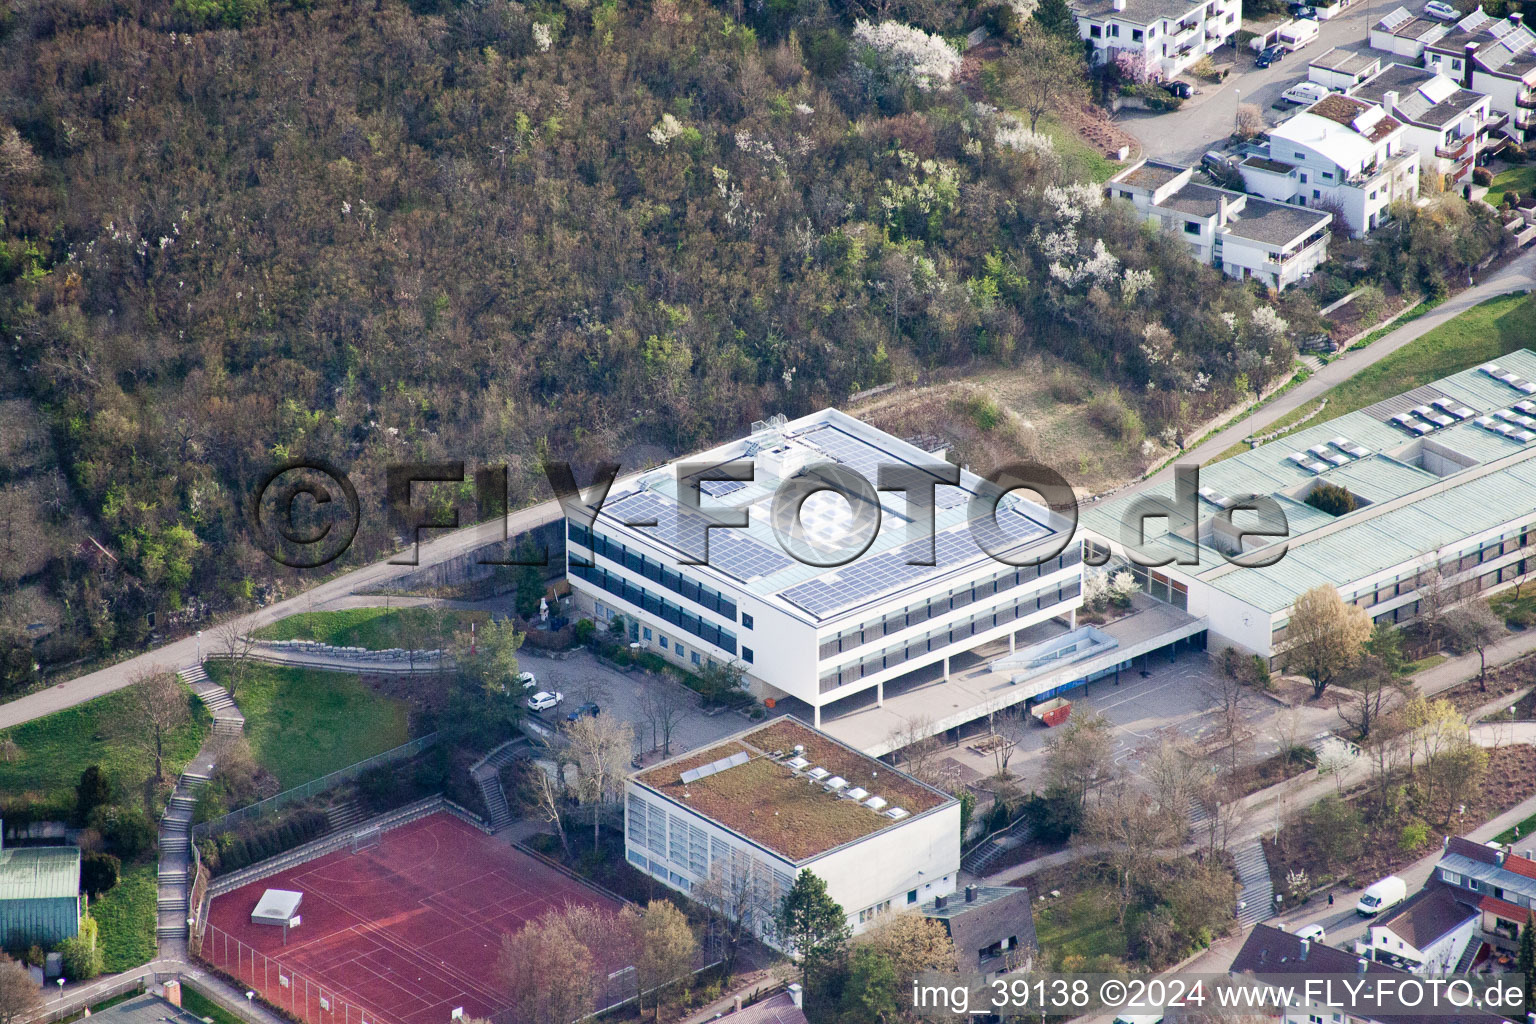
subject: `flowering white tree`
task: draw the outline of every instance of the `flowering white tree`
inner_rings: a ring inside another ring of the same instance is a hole
[[[1109,599],[1118,606],[1124,607],[1129,605],[1134,594],[1138,592],[1140,587],[1135,577],[1129,570],[1121,569],[1113,574],[1109,580],[1108,587]]]
[[[932,91],[946,87],[961,64],[961,54],[940,36],[896,21],[883,21],[877,25],[861,20],[856,23],[853,34],[854,41],[863,47],[879,70],[893,82],[911,85],[921,91]]]
[[[1289,327],[1288,322],[1277,313],[1271,306],[1258,306],[1253,311],[1251,315],[1253,326],[1260,335],[1272,340],[1279,340],[1285,335]]]
[[[1015,118],[1007,116],[995,131],[994,138],[998,145],[1008,147],[1025,154],[1043,158],[1054,156],[1055,152],[1054,140],[1049,135],[1030,131]]]
[[[653,127],[648,134],[649,139],[656,145],[664,147],[683,132],[684,126],[673,114],[665,113]]]

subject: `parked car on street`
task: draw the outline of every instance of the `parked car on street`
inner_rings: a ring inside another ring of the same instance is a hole
[[[558,692],[539,691],[527,700],[527,706],[534,711],[541,711],[555,707],[564,701],[563,694]]]
[[[1317,20],[1318,16],[1314,7],[1308,4],[1298,3],[1293,3],[1289,5],[1288,12],[1292,18],[1297,18],[1313,20]]]
[[[1456,21],[1462,17],[1461,13],[1453,6],[1440,0],[1429,0],[1424,9],[1425,15],[1443,21]]]
[[[522,672],[516,678],[516,682],[525,690],[533,689],[536,690],[538,685],[536,677],[531,672]]]
[[[1319,943],[1326,943],[1326,931],[1323,925],[1317,924],[1309,924],[1298,929],[1295,933],[1298,938]]]
[[[1363,917],[1374,916],[1403,902],[1407,897],[1406,882],[1397,876],[1388,876],[1372,884],[1365,890],[1357,904],[1357,913]]]
[[[1181,99],[1189,99],[1192,94],[1192,90],[1189,84],[1185,82],[1176,80],[1171,80],[1160,83],[1163,89],[1167,91],[1171,94]]]
[[[594,702],[584,702],[571,711],[566,714],[565,720],[570,723],[573,723],[585,716],[597,717],[600,713],[600,708],[598,704]]]
[[[1256,59],[1256,66],[1260,68],[1267,68],[1273,64],[1281,62],[1286,50],[1280,46],[1272,45],[1261,50]]]

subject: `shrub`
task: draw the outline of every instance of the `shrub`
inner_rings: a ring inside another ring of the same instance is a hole
[[[1271,670],[1268,661],[1260,655],[1254,654],[1249,661],[1250,682],[1256,687],[1263,690],[1268,690],[1272,684]]]
[[[1133,445],[1141,441],[1145,432],[1140,415],[1134,410],[1128,407],[1118,390],[1097,393],[1087,404],[1086,414],[1090,422],[1111,437]]]
[[[967,414],[976,428],[983,432],[989,432],[995,429],[1003,419],[1003,414],[995,402],[989,396],[979,395],[967,400],[966,407]]]
[[[1478,167],[1473,170],[1472,178],[1474,183],[1479,186],[1491,186],[1493,178],[1491,171],[1486,168]]]
[[[60,943],[56,949],[62,956],[64,976],[72,981],[83,981],[98,976],[103,970],[102,956],[97,941],[97,925],[93,918],[86,914],[81,918],[79,931],[77,935]]]
[[[132,861],[152,846],[155,838],[155,831],[147,816],[140,809],[119,805],[106,805],[94,808],[90,814],[88,825],[99,833],[107,847],[122,860]]]
[[[93,764],[84,769],[75,788],[76,798],[76,812],[74,820],[80,824],[86,824],[92,811],[98,807],[112,802],[112,791],[110,783],[98,765]]]
[[[1511,145],[1507,147],[1502,151],[1501,155],[1504,160],[1512,164],[1522,164],[1527,161],[1529,155],[1527,150],[1523,147]]]
[[[1342,486],[1325,482],[1318,485],[1306,498],[1306,504],[1333,516],[1339,516],[1354,511],[1357,507],[1356,499],[1352,493]]]
[[[1403,827],[1399,835],[1398,846],[1403,852],[1413,852],[1423,848],[1428,844],[1430,837],[1430,831],[1428,826],[1422,823],[1411,823]]]
[[[81,861],[81,887],[90,896],[94,898],[114,887],[118,882],[121,864],[120,860],[111,854],[96,852],[84,854]]]
[[[575,643],[582,645],[591,644],[596,632],[595,622],[588,618],[579,619],[574,625],[573,632]]]
[[[1242,670],[1242,660],[1241,653],[1234,647],[1229,646],[1223,649],[1221,656],[1221,671],[1227,678],[1238,679]]]

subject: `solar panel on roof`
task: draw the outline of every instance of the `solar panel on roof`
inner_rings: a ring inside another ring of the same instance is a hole
[[[680,776],[681,781],[685,784],[690,784],[697,781],[701,776],[698,768],[683,771]]]
[[[601,513],[627,525],[655,521],[655,526],[632,526],[693,560],[705,555],[705,534],[709,521],[700,514],[685,511],[672,500],[650,491],[641,491],[605,504]],[[718,528],[708,532],[708,565],[739,580],[746,581],[770,574],[793,564],[782,552],[757,540],[743,530]]]
[[[747,763],[750,759],[750,755],[744,751],[739,751],[724,760],[724,767],[733,767]]]
[[[703,493],[717,498],[743,490],[747,487],[745,482],[732,480],[709,480],[701,483],[700,488]]]

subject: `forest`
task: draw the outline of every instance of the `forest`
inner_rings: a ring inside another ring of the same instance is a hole
[[[1135,222],[1026,122],[994,107],[961,53],[964,32],[998,14],[969,4],[778,0],[755,3],[464,0],[17,0],[0,18],[0,402],[6,464],[0,467],[0,686],[28,686],[37,669],[141,643],[172,616],[239,606],[300,581],[249,543],[240,507],[254,480],[285,457],[319,457],[349,469],[367,508],[381,507],[386,463],[417,459],[509,464],[513,505],[545,498],[544,459],[632,461],[634,451],[679,453],[738,434],[755,418],[815,410],[885,381],[921,381],[1048,351],[1131,395],[1151,432],[1193,423],[1292,366],[1291,338],[1263,295],[1189,259],[1180,243]],[[390,545],[383,517],[364,515],[353,564]],[[36,648],[24,627],[40,620],[57,625]]]

